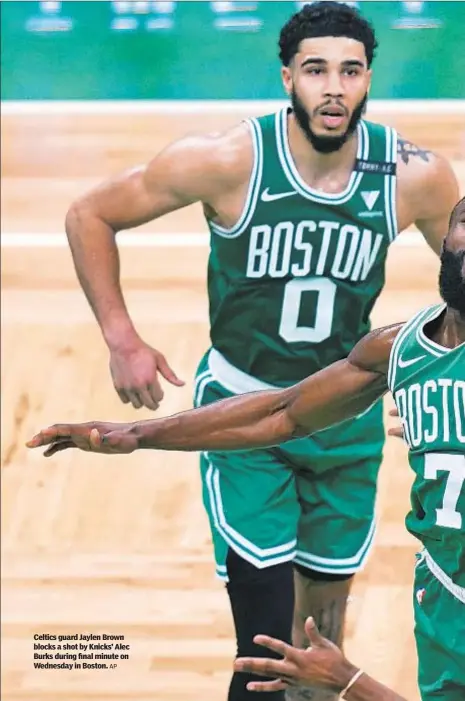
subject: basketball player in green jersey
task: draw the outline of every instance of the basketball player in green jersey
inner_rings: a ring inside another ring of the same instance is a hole
[[[169,146],[148,164],[105,183],[72,205],[65,224],[78,276],[110,350],[110,365],[114,384],[122,401],[155,409],[162,397],[158,373],[175,385],[182,384],[160,352],[141,340],[127,311],[120,286],[116,231],[141,224],[193,203],[201,201],[211,234],[208,286],[212,345],[199,365],[195,387],[195,405],[205,405],[222,398],[254,390],[289,386],[346,355],[369,329],[370,313],[382,288],[387,250],[400,231],[415,223],[438,254],[449,213],[459,194],[454,175],[444,160],[399,138],[394,130],[362,119],[371,80],[371,65],[377,42],[371,27],[356,11],[341,3],[324,2],[306,6],[283,27],[279,40],[283,82],[292,107],[257,119],[248,119],[224,133],[186,137]],[[365,563],[373,540],[376,481],[385,439],[380,404],[343,426],[278,447],[230,454],[214,451],[201,455],[204,500],[210,521],[218,576],[226,580],[237,636],[239,654],[260,654],[251,640],[257,631],[290,640],[293,609],[295,613],[293,642],[303,645],[303,621],[312,613],[324,634],[340,644],[347,598],[353,576]],[[244,701],[250,697],[245,689],[246,677],[234,675],[228,701]],[[335,697],[315,695],[315,701]],[[275,602],[272,616],[268,601]]]
[[[465,697],[465,197],[453,211],[441,254],[440,291],[444,302],[422,310],[405,324],[397,324],[373,331],[357,343],[346,359],[340,360],[290,388],[250,393],[159,420],[120,424],[92,423],[49,427],[31,439],[29,447],[48,445],[45,456],[72,447],[106,453],[129,453],[136,449],[227,451],[272,448],[297,437],[310,435],[364,413],[390,389],[395,401],[409,449],[409,461],[415,475],[406,527],[424,546],[415,569],[415,632],[419,662],[419,684],[423,701],[462,701]],[[285,661],[239,658],[235,664],[236,671],[279,677],[275,682],[249,682],[249,689],[273,692],[283,691],[290,683],[316,683],[338,694],[350,684],[346,699],[359,700],[395,701],[401,698],[353,667],[331,643],[321,639],[315,628],[307,622],[307,635],[317,648],[318,656],[260,635],[256,641],[285,656]]]

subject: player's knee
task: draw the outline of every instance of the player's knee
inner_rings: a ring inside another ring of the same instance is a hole
[[[269,635],[291,643],[292,624],[294,604],[293,562],[287,562],[259,569],[230,549],[227,560],[227,568],[229,580],[227,587],[237,636],[237,655],[242,656],[273,656],[270,651],[253,643],[254,636],[258,634]]]

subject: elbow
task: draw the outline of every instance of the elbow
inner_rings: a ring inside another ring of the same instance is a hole
[[[80,239],[88,232],[97,232],[101,231],[110,232],[114,235],[118,232],[114,227],[108,224],[96,211],[95,206],[85,197],[84,197],[73,202],[70,206],[65,217],[65,230],[69,241]]]
[[[65,230],[68,237],[72,236],[82,225],[86,219],[86,208],[82,200],[77,200],[72,203],[67,212],[65,218]]]
[[[284,409],[280,418],[280,425],[278,433],[280,434],[281,442],[287,442],[304,437],[307,437],[311,432],[308,427],[301,424],[292,416],[292,412]]]

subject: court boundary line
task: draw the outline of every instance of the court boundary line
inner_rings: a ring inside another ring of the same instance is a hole
[[[289,103],[285,100],[233,100],[224,99],[220,100],[10,100],[1,100],[2,115],[61,114],[188,114],[213,114],[269,112],[277,111]],[[395,114],[465,114],[465,99],[436,99],[426,100],[404,99],[380,100],[374,99],[368,103],[368,115],[384,113]]]
[[[209,233],[191,232],[171,233],[167,232],[153,233],[133,233],[129,230],[117,234],[118,247],[123,248],[209,248],[210,237]],[[32,249],[43,248],[68,248],[68,241],[65,233],[3,232],[0,237],[1,249],[7,249],[28,248]],[[426,244],[421,234],[414,231],[407,231],[396,238],[392,245],[414,247]]]

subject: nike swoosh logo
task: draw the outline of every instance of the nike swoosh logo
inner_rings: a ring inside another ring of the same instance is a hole
[[[403,361],[402,358],[398,358],[398,366],[401,368],[405,368],[410,366],[418,362],[424,358],[425,358],[425,355],[420,356],[409,360]]]
[[[288,197],[296,194],[296,192],[292,191],[281,193],[273,193],[273,194],[269,192],[269,188],[266,188],[261,195],[261,200],[264,202],[268,202]]]

